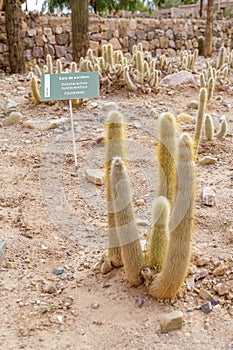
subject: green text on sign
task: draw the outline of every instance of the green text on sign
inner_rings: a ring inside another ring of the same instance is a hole
[[[41,77],[41,100],[44,101],[67,100],[79,98],[93,98],[99,96],[99,72],[78,72],[76,73],[48,74],[43,74]]]

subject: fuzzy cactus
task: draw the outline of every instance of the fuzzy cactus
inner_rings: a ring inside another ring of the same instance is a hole
[[[41,70],[39,66],[39,65],[36,64],[35,67],[35,75],[40,79],[42,74]]]
[[[188,134],[183,134],[180,138],[178,144],[177,167],[178,177],[177,196],[170,224],[171,230],[169,240],[168,251],[162,272],[154,278],[149,288],[149,291],[152,296],[161,299],[169,299],[175,296],[181,288],[187,273],[191,254],[191,246],[193,229],[195,194],[195,165],[192,140]]]
[[[159,117],[158,124],[158,137],[159,139],[157,145],[158,170],[159,185],[158,186],[158,196],[164,196],[168,199],[171,204],[173,203],[176,184],[176,176],[175,161],[177,140],[178,129],[175,116],[168,112],[163,114]]]
[[[110,171],[112,159],[116,157],[120,157],[126,162],[126,156],[125,137],[126,129],[124,120],[123,116],[119,111],[115,110],[110,110],[107,116],[105,125],[106,129],[105,150],[105,170],[106,192],[107,207],[108,211],[107,215],[108,225],[108,257],[112,262],[114,266],[122,266],[121,251],[117,236],[114,231],[116,225],[114,213],[111,209],[111,204],[112,200],[110,188]]]
[[[137,89],[136,85],[132,82],[131,77],[130,79],[129,71],[128,67],[124,67],[123,74],[123,78],[125,86],[129,91],[136,91]]]
[[[217,68],[219,69],[224,65],[226,56],[226,50],[224,46],[223,45],[220,49],[220,51],[217,64]]]
[[[121,252],[126,278],[132,285],[137,286],[142,283],[141,271],[144,266],[144,259],[139,237],[139,231],[134,217],[134,213],[132,203],[132,196],[131,189],[124,161],[119,157],[117,157],[112,160],[110,175],[110,181],[111,195],[114,214],[116,222],[116,228],[115,228],[121,248]]]
[[[224,118],[224,120],[221,121],[223,122],[221,122],[219,131],[217,132],[215,136],[217,137],[215,138],[221,139],[225,137],[227,133],[227,122]]]
[[[30,89],[32,96],[33,99],[36,104],[39,104],[41,102],[41,98],[40,91],[37,80],[35,76],[32,76],[31,80],[30,81]]]
[[[204,123],[205,131],[205,137],[207,141],[212,141],[214,137],[214,128],[213,117],[212,119],[211,115],[207,114],[205,118],[205,125]]]
[[[197,118],[196,123],[194,139],[194,155],[196,159],[197,155],[197,154],[201,136],[204,118],[205,108],[206,108],[207,96],[207,92],[206,88],[202,88],[200,89],[199,98],[199,102]]]
[[[62,67],[62,63],[60,59],[57,59],[56,64],[56,72],[59,74],[61,74],[63,70]]]
[[[200,87],[202,88],[206,88],[206,81],[204,73],[202,72],[200,75]]]
[[[52,74],[53,72],[53,67],[52,56],[49,54],[47,54],[46,59],[46,64],[48,68],[48,74]]]
[[[152,227],[149,236],[148,240],[147,261],[149,267],[154,268],[158,271],[162,270],[166,256],[168,244],[169,218],[170,220],[170,204],[166,197],[160,196],[155,198],[152,205]]]
[[[207,100],[208,102],[211,98],[212,100],[214,89],[214,78],[212,77],[210,77],[208,81],[207,92]]]

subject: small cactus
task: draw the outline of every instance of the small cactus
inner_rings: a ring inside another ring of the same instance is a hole
[[[212,77],[210,77],[208,81],[207,92],[207,101],[208,101],[213,97],[214,87],[215,83],[214,85],[214,78]]]
[[[137,89],[137,88],[132,81],[129,75],[129,72],[128,67],[124,67],[123,73],[123,77],[125,85],[126,88],[130,91],[136,91]]]
[[[215,138],[221,139],[225,137],[227,133],[227,122],[224,118],[224,120],[221,121],[223,122],[221,122],[219,131],[217,132],[215,136],[217,137]]]
[[[52,56],[49,54],[47,54],[46,58],[46,62],[48,69],[48,74],[52,74],[53,73],[53,69]]]
[[[162,196],[158,196],[160,197],[156,197],[152,205],[152,227],[149,235],[148,242],[148,255],[147,262],[149,267],[155,268],[159,271],[162,269],[166,256],[168,244],[168,236],[169,228],[168,230],[170,215],[170,204],[166,197]]]
[[[30,90],[32,94],[32,97],[35,103],[38,104],[41,102],[41,98],[40,91],[36,77],[32,76],[31,80],[30,81]]]
[[[220,49],[219,57],[218,59],[217,68],[220,69],[225,63],[226,54],[226,50],[224,46],[223,45]]]
[[[207,114],[205,118],[205,137],[207,141],[212,141],[214,137],[214,128],[213,117],[212,119],[211,115]]]
[[[120,246],[121,246],[121,252],[126,278],[132,285],[137,286],[142,283],[141,271],[144,266],[144,260],[139,237],[139,231],[134,217],[134,213],[132,203],[132,195],[127,173],[123,160],[119,157],[117,157],[112,160],[110,175],[110,181],[112,201],[116,223],[116,230]]]

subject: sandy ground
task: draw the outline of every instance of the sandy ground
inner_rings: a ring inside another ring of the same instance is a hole
[[[89,168],[103,169],[104,143],[100,140],[104,134],[105,106],[107,102],[116,102],[126,118],[128,126],[127,130],[130,177],[133,187],[133,202],[141,234],[144,239],[149,230],[151,219],[151,204],[156,190],[155,161],[156,122],[160,113],[168,110],[177,115],[182,111],[195,116],[196,110],[186,107],[189,101],[198,98],[198,89],[190,86],[180,87],[168,90],[163,89],[157,94],[131,94],[124,90],[115,91],[85,102],[73,109],[78,160],[78,170],[74,165],[68,100],[54,104],[42,103],[38,105],[27,99],[30,83],[22,76],[0,76],[0,105],[3,106],[8,98],[18,103],[17,110],[23,114],[23,122],[33,119],[47,120],[65,117],[69,120],[54,130],[43,131],[25,128],[22,124],[6,126],[4,108],[0,111],[1,158],[0,165],[1,191],[0,198],[0,241],[5,241],[7,245],[0,272],[0,293],[1,297],[0,314],[0,341],[2,349],[91,350],[122,349],[135,350],[145,349],[228,350],[233,349],[233,224],[232,220],[233,202],[233,154],[232,150],[233,120],[233,96],[232,83],[221,91],[216,89],[214,97],[207,105],[208,112],[213,116],[217,131],[222,115],[228,120],[228,133],[225,139],[208,141],[203,136],[198,155],[198,161],[206,155],[218,158],[214,165],[198,165],[198,178],[193,255],[186,283],[177,297],[170,301],[158,301],[149,296],[145,284],[135,289],[126,281],[123,268],[115,269],[103,276],[92,269],[106,251],[106,218],[105,185],[99,186],[87,181],[85,171]],[[183,311],[183,328],[167,334],[161,332],[159,321],[164,314],[176,310]],[[209,314],[204,314],[200,308],[204,302],[199,293],[201,287],[212,294],[217,303]],[[203,186],[210,186],[216,193],[216,204],[212,206],[203,205],[201,195]],[[193,134],[195,122],[180,123],[180,129]],[[220,265],[225,267],[223,273],[218,277],[214,271]],[[61,274],[55,276],[54,269],[63,269]]]

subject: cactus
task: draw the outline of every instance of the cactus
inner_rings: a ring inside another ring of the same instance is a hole
[[[110,175],[110,184],[113,208],[116,222],[116,230],[121,249],[122,260],[123,260],[125,274],[127,279],[132,285],[137,286],[142,283],[141,271],[144,266],[144,260],[139,237],[139,231],[134,217],[131,188],[125,166],[123,160],[119,157],[117,157],[112,160]]]
[[[224,138],[226,136],[227,132],[227,122],[224,118],[224,120],[222,120],[219,131],[217,132],[215,136],[220,139]]]
[[[168,228],[170,216],[170,204],[166,197],[162,196],[158,196],[154,201],[152,205],[152,226],[151,231],[149,235],[148,242],[148,252],[147,263],[151,268],[155,268],[159,271],[162,269],[166,256],[168,244]]]
[[[190,260],[192,235],[193,231],[193,225],[195,190],[195,166],[192,140],[188,134],[183,134],[179,140],[178,146],[177,169],[179,180],[177,188],[177,196],[171,221],[171,231],[169,239],[168,251],[162,272],[154,278],[149,288],[149,291],[152,296],[161,299],[169,299],[175,296],[180,289],[186,276]]]
[[[57,59],[56,64],[56,72],[59,74],[63,73],[62,72],[62,63],[60,59]]]
[[[195,159],[197,156],[198,146],[199,146],[202,130],[204,117],[205,107],[206,109],[207,96],[207,92],[206,88],[201,88],[200,90],[199,97],[199,101],[198,112],[197,116],[195,132],[194,139],[194,153]]]
[[[109,181],[111,162],[113,158],[118,156],[126,161],[125,136],[126,130],[123,116],[120,112],[112,110],[108,113],[105,126],[106,128],[105,153],[105,171],[106,191],[106,195],[108,211],[107,215],[108,225],[108,257],[112,262],[114,266],[122,266],[121,253],[119,243],[114,231],[116,224],[115,219],[114,212],[111,212],[111,207],[110,209],[112,199],[110,189],[110,179]]]
[[[109,63],[112,68],[114,67],[114,52],[112,44],[108,43],[107,46],[107,58],[106,62]]]
[[[32,94],[33,99],[36,104],[39,104],[41,101],[40,91],[37,80],[36,81],[36,77],[33,76],[30,81],[30,90]]]
[[[138,51],[136,55],[136,68],[139,72],[143,74],[144,72],[144,60],[142,51]]]
[[[226,56],[226,50],[224,46],[223,45],[220,49],[219,58],[218,57],[217,68],[219,69],[224,65]]]
[[[214,85],[214,78],[212,77],[210,77],[208,81],[207,92],[207,101],[208,101],[213,97],[214,87],[215,83]]]
[[[35,74],[40,80],[42,73],[40,69],[39,65],[36,64],[35,69]]]
[[[205,118],[205,137],[207,141],[212,141],[214,137],[214,128],[213,117],[212,119],[211,115],[207,114]]]
[[[46,64],[48,68],[48,74],[52,74],[53,73],[53,69],[52,56],[49,54],[47,54],[46,59]]]
[[[202,72],[200,75],[200,86],[201,88],[205,88],[206,86],[206,82],[204,73]]]
[[[201,37],[198,37],[198,48],[199,54],[200,56],[204,56],[205,39],[203,36],[199,36]]]
[[[165,196],[169,201],[172,206],[174,195],[176,184],[176,172],[175,165],[176,147],[177,141],[176,143],[177,132],[178,132],[176,120],[174,115],[168,112],[161,115],[158,121],[158,138],[159,138],[157,146],[158,161],[159,165],[158,172],[159,181],[158,192],[158,196]]]
[[[128,67],[124,67],[123,73],[123,77],[125,85],[126,88],[131,91],[136,91],[137,89],[137,88],[132,81],[129,75]]]

